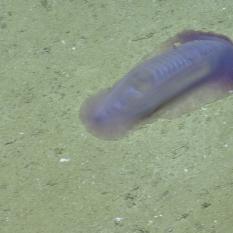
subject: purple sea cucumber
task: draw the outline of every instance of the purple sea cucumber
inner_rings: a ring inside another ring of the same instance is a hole
[[[222,35],[208,32],[192,31],[185,31],[178,34],[169,41],[167,49],[163,53],[153,57],[136,66],[131,70],[110,89],[102,91],[86,100],[80,110],[80,118],[90,132],[98,137],[106,139],[113,139],[118,138],[124,135],[136,124],[158,110],[177,99],[186,99],[186,96],[199,90],[199,95],[206,97],[198,101],[202,101],[199,105],[218,99],[227,94],[233,89],[233,44],[230,39]]]

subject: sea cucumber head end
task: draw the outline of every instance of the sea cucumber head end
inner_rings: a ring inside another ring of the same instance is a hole
[[[80,109],[80,118],[87,130],[89,132],[93,135],[99,138],[107,140],[114,140],[122,137],[126,135],[128,131],[132,126],[132,124],[123,121],[118,115],[108,111],[106,100],[108,93],[109,95],[109,90],[105,91],[102,91],[95,95],[88,98],[82,105]]]

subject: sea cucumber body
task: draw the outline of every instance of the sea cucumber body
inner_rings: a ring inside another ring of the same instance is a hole
[[[90,99],[84,108],[82,117],[91,130],[95,134],[101,137],[108,138],[118,137],[128,131],[135,123],[151,114],[162,105],[183,92],[195,86],[207,81],[213,77],[224,73],[232,77],[233,71],[233,46],[230,42],[220,39],[208,37],[204,39],[189,41],[175,48],[171,48],[164,53],[147,60],[130,71],[109,90]]]

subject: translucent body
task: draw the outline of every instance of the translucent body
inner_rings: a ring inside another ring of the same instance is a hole
[[[171,48],[162,54],[149,59],[135,67],[128,73],[109,90],[99,93],[95,96],[88,99],[81,108],[81,118],[89,130],[95,135],[103,138],[110,139],[119,137],[123,135],[137,123],[141,120],[150,115],[166,103],[180,95],[207,83],[211,83],[215,82],[222,91],[225,92],[232,88],[233,82],[233,46],[231,42],[223,37],[202,33],[199,38],[196,32],[195,39],[182,37],[185,41],[180,40],[183,44],[175,48]]]

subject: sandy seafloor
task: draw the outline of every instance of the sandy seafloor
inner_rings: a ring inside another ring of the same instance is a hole
[[[229,96],[195,111],[172,120],[158,120],[146,125],[118,141],[106,141],[98,139],[89,134],[79,120],[79,109],[82,102],[99,89],[109,87],[132,67],[169,37],[184,29],[194,29],[209,30],[225,34],[233,39],[233,2],[229,0],[206,0],[202,1],[184,0],[147,0],[143,1],[123,0],[116,1],[112,0],[42,0],[38,1],[22,0],[0,0],[0,191],[0,233],[174,233],[233,233],[233,96]]]

